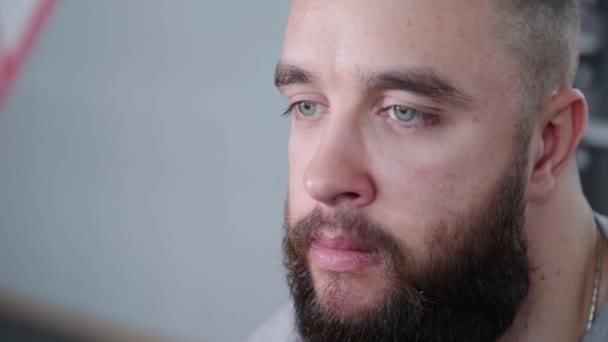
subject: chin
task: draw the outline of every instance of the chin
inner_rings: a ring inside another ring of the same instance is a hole
[[[390,291],[386,279],[385,275],[379,274],[381,270],[367,270],[366,272],[350,273],[339,273],[322,270],[315,267],[311,267],[311,272],[316,300],[325,311],[336,317],[347,320],[356,318],[376,311],[385,305],[388,300]]]

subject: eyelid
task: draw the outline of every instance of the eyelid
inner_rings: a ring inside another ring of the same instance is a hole
[[[433,114],[435,115],[443,112],[447,109],[434,106],[437,103],[427,100],[423,97],[409,93],[404,94],[402,91],[398,94],[391,94],[384,97],[380,102],[383,103],[383,107],[388,107],[391,105],[408,107],[416,110],[426,114]]]
[[[325,103],[327,102],[322,94],[318,92],[310,91],[300,91],[296,93],[287,94],[283,94],[286,98],[288,102],[287,109],[280,116],[288,116],[290,113],[298,103],[305,102],[313,102],[323,106],[325,108],[329,107]]]
[[[282,118],[290,115],[296,108],[299,104],[307,102],[314,103],[319,106],[323,109],[327,109],[326,105],[320,102],[312,100],[308,100],[304,99],[305,100],[301,100],[295,101],[288,105],[287,109],[281,114]]]
[[[394,110],[396,107],[400,107],[400,108],[412,110],[415,112],[417,116],[420,116],[422,120],[423,120],[431,115],[427,113],[410,106],[400,105],[391,105],[382,110],[384,111],[394,120],[401,122],[403,121],[393,118],[393,116],[390,112]],[[407,122],[402,122],[404,123],[406,123]]]
[[[380,108],[381,113],[382,112],[386,112],[391,109],[395,107],[400,107],[408,109],[411,109],[417,112],[418,112],[424,116],[435,116],[438,114],[433,113],[432,110],[428,110],[423,107],[415,105],[408,104],[403,101],[384,101],[388,104],[383,104]]]
[[[386,117],[391,123],[391,124],[399,127],[405,129],[411,129],[422,128],[426,126],[432,126],[440,122],[440,115],[435,114],[424,111],[419,109],[414,106],[398,104],[391,104],[380,108],[381,115]],[[388,112],[395,107],[402,107],[412,109],[417,112],[418,112],[419,120],[415,120],[413,123],[409,122],[401,121],[395,118]]]

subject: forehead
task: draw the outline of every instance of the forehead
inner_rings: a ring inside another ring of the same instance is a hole
[[[340,80],[343,76],[398,67],[430,67],[453,81],[463,88],[472,91],[504,93],[514,86],[517,66],[499,46],[492,33],[493,13],[487,0],[364,0],[295,0],[287,29],[282,60],[309,69],[328,79]]]

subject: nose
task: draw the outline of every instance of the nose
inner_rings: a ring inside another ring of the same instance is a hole
[[[376,195],[376,191],[373,179],[370,174],[367,155],[361,131],[343,124],[337,123],[328,123],[319,144],[305,170],[304,177],[304,186],[308,194],[317,201],[329,207],[335,207],[345,205],[352,207],[363,207],[372,203]]]

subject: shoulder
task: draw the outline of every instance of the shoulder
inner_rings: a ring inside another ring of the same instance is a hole
[[[292,304],[289,302],[283,305],[268,318],[250,337],[246,342],[288,342],[297,341],[297,336],[295,333],[293,308]]]

